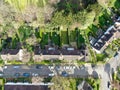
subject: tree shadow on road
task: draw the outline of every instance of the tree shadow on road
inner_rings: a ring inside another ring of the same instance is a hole
[[[106,63],[104,67],[104,70],[108,75],[110,79],[111,70],[111,67],[109,63]]]
[[[106,65],[105,63],[104,70],[104,71],[108,73],[109,75],[111,68],[111,67],[109,63],[107,63]]]

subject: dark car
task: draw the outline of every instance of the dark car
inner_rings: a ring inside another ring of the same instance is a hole
[[[62,74],[62,76],[67,77],[68,75],[66,71],[63,71]]]
[[[29,77],[31,75],[28,73],[23,73],[24,78],[25,77]]]
[[[43,67],[43,65],[36,65],[36,69],[42,69]]]
[[[107,85],[109,89],[110,87],[110,82],[108,80]]]

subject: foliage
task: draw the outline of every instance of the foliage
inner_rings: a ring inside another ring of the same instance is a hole
[[[17,78],[8,78],[7,77],[6,82],[16,82],[14,83],[19,82],[24,82],[22,83],[27,82],[31,83],[31,78],[21,77]]]
[[[33,27],[27,25],[23,25],[21,26],[20,26],[18,30],[19,34],[19,37],[21,41],[24,41],[32,35],[33,31]]]
[[[61,31],[61,45],[68,44],[69,44],[68,32],[66,31]]]
[[[50,37],[50,33],[48,32],[43,32],[42,35],[41,42],[41,46],[43,49],[45,45],[48,45],[48,41]]]
[[[21,61],[11,60],[6,62],[9,64],[16,65],[23,64]]]
[[[76,83],[76,80],[73,78],[59,77],[60,78],[56,77],[53,77],[51,81],[55,84],[51,86],[51,90],[76,90],[76,85],[77,87]]]
[[[100,80],[98,79],[89,78],[85,80],[92,86],[93,90],[99,90],[100,88]]]
[[[97,61],[104,61],[104,60],[107,56],[105,53],[103,54],[98,54],[96,55]]]
[[[51,32],[52,34],[51,39],[54,44],[60,46],[60,36],[61,35],[57,34],[57,30],[56,32],[55,31]]]
[[[57,10],[59,11],[64,10],[64,14],[67,15],[71,12],[74,14],[79,12],[80,11],[84,9],[89,5],[93,4],[97,1],[95,0],[66,0],[68,1],[64,0],[60,0],[60,1],[57,5]]]

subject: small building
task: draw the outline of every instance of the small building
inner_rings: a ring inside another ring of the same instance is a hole
[[[85,81],[82,81],[82,83],[78,85],[77,89],[78,87],[78,90],[93,90],[93,89],[90,84]]]

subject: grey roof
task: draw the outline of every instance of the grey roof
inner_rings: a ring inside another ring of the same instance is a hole
[[[104,33],[106,34],[104,34],[96,41],[94,45],[91,45],[97,50],[101,50],[103,48],[107,41],[111,40],[113,40],[109,38],[112,38],[114,34],[114,33],[117,31],[113,29],[113,28],[107,32]]]
[[[2,51],[0,53],[4,55],[4,54],[8,54],[15,55],[19,52],[19,49],[2,49]]]
[[[90,84],[85,81],[82,82],[82,83],[78,85],[78,90],[93,90],[91,86],[89,85]]]
[[[74,47],[70,47],[58,48],[58,46],[53,46],[55,47],[50,46],[46,46],[45,49],[39,49],[39,48],[35,50],[35,55],[37,53],[38,54],[42,53],[44,55],[61,55],[59,54],[66,55],[84,55],[85,53],[85,51],[80,49],[78,49]]]
[[[40,86],[36,85],[38,86],[32,85],[5,85],[5,86],[4,90],[51,90],[47,87],[49,86],[41,86],[43,85]]]

